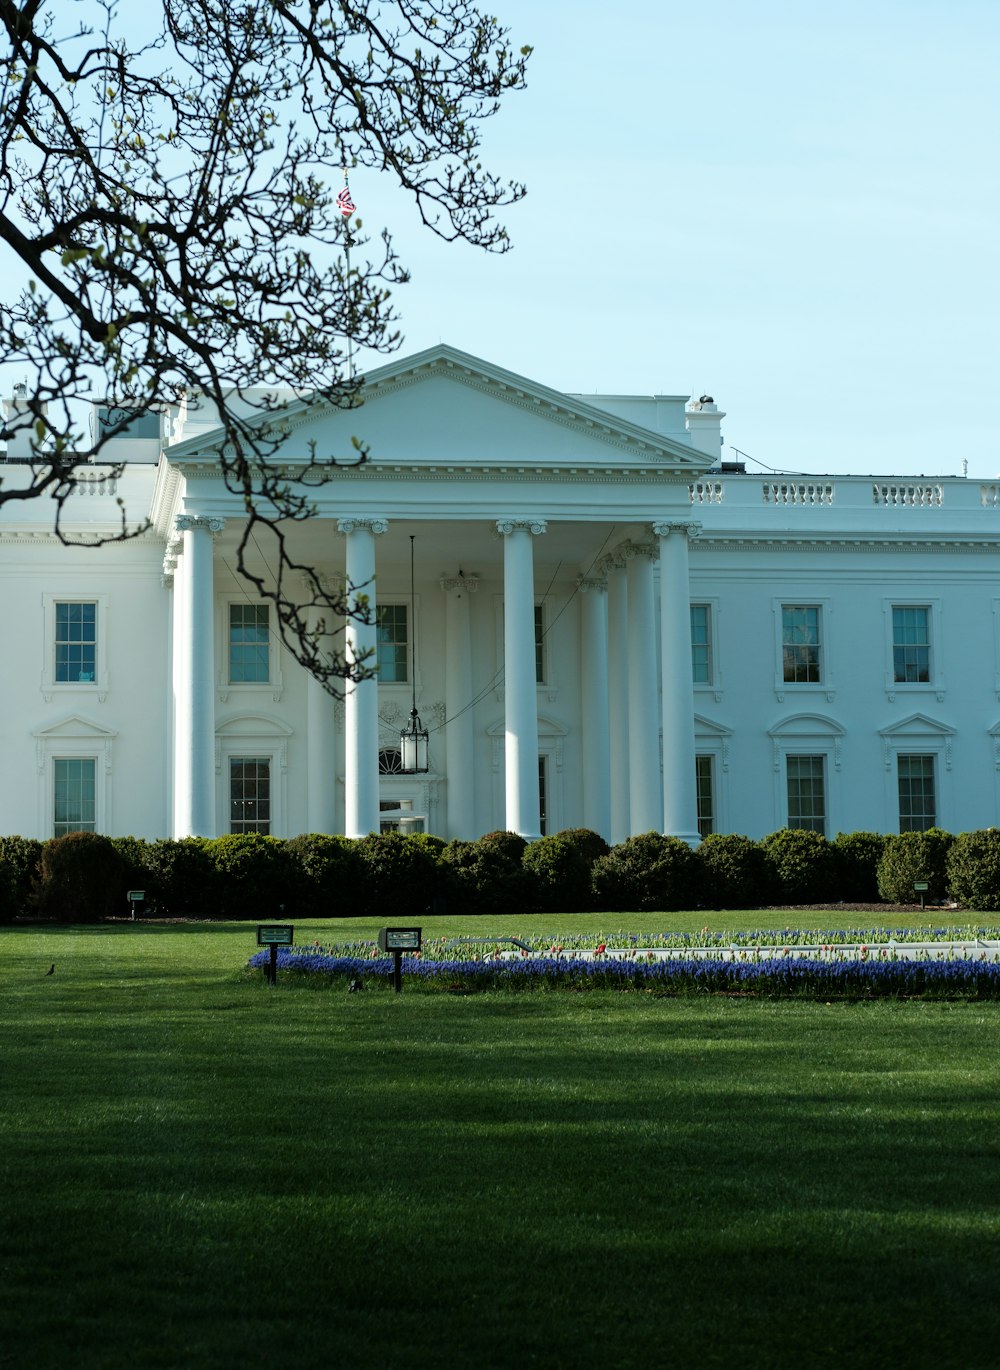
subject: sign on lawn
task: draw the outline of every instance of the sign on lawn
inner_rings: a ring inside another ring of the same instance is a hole
[[[257,927],[257,945],[262,946],[292,946],[294,942],[294,925],[274,924],[262,924]]]
[[[378,946],[383,952],[398,951],[413,951],[420,950],[422,929],[418,927],[383,927],[378,934]]]

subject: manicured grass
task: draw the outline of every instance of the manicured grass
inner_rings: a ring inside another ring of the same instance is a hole
[[[996,1049],[1000,1005],[787,1003],[589,993],[520,996],[306,992],[248,984],[238,972],[255,945],[253,924],[25,929],[0,931],[0,1126],[2,1326],[0,1365],[43,1367],[444,1366],[995,1366],[1000,1325],[995,1293],[1000,1275],[1000,1062]],[[616,917],[598,924],[640,931],[700,930],[706,914]],[[374,935],[370,922],[297,925],[297,941]],[[464,921],[496,933],[539,927],[536,918]],[[776,926],[766,914],[739,914],[710,926]],[[457,920],[425,921],[426,935],[469,935]],[[585,917],[544,920],[551,934],[589,928]]]

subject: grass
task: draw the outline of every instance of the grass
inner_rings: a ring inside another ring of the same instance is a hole
[[[996,1050],[1000,1004],[812,1004],[589,994],[461,997],[268,991],[238,977],[255,939],[250,925],[20,929],[0,932],[0,1179],[1,1366],[147,1367],[480,1366],[995,1366],[1000,1320],[995,1297],[1000,1270],[1000,1062]],[[708,916],[702,913],[623,919],[631,930],[700,930]],[[374,923],[297,925],[297,941],[373,935]],[[468,920],[472,929],[514,933],[537,920]],[[425,935],[471,935],[460,919],[425,921]],[[590,928],[583,917],[545,920],[551,934]],[[768,912],[730,915],[729,925],[774,926]]]

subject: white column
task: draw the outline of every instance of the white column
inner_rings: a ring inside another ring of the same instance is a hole
[[[217,836],[215,804],[214,617],[213,535],[223,530],[223,519],[180,515],[175,524],[183,536],[183,557],[180,610],[185,641],[178,673],[178,720],[175,748],[177,836]]]
[[[628,644],[628,596],[624,557],[614,551],[607,560],[608,590],[608,665],[610,726],[610,754],[611,842],[618,845],[630,835],[629,779]]]
[[[651,525],[660,542],[660,602],[661,622],[664,833],[684,839],[692,845],[698,845],[694,726],[694,700],[690,625],[689,538],[696,536],[701,527],[693,523],[664,523]]]
[[[181,773],[186,753],[178,749],[178,739],[189,731],[189,722],[183,716],[185,702],[181,686],[186,650],[183,617],[183,592],[181,586],[183,574],[182,535],[176,528],[168,541],[163,562],[163,581],[171,590],[171,730],[169,740],[168,768],[171,778],[171,834],[176,839],[180,834],[180,794],[189,787],[189,777]]]
[[[474,761],[474,720],[472,707],[472,649],[470,611],[470,597],[478,588],[478,576],[466,576],[460,572],[458,576],[441,579],[440,584],[446,595],[445,692],[446,700],[447,798],[447,831],[449,838],[473,839],[479,835],[475,817]]]
[[[657,551],[652,545],[630,544],[627,549],[628,621],[628,682],[630,835],[660,830],[662,818],[659,741],[654,592],[652,560]]]
[[[581,577],[577,583],[581,593],[581,695],[584,826],[610,840],[612,828],[611,815],[610,725],[608,667],[608,598],[606,577]]]
[[[378,715],[377,680],[373,677],[349,685],[345,698],[345,829],[347,837],[360,837],[379,830]],[[346,631],[346,651],[348,663],[361,663],[367,668],[375,667],[377,642],[375,582],[375,536],[387,532],[388,524],[384,519],[339,519],[336,529],[347,538],[346,569],[349,608],[360,611],[361,618],[349,618]]]
[[[307,827],[310,832],[333,834],[336,830],[336,748],[334,699],[313,674],[307,672]],[[322,632],[317,641],[317,651],[325,658],[332,650],[332,639],[329,632]],[[315,607],[309,611],[309,627],[315,631],[326,618],[322,609]]]
[[[504,666],[506,790],[506,827],[531,842],[540,837],[537,712],[537,690],[535,656],[533,558],[532,537],[547,531],[543,520],[499,520],[496,525],[498,533],[504,537]]]

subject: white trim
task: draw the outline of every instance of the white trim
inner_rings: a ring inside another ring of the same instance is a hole
[[[730,765],[730,746],[733,730],[696,713],[694,717],[694,756],[707,755],[713,758],[713,811],[715,832],[727,832],[731,830],[729,818],[729,786],[727,782]]]
[[[830,647],[833,615],[833,602],[830,596],[817,596],[807,592],[796,596],[785,595],[772,597],[771,603],[774,638],[774,687],[776,700],[783,703],[787,696],[806,694],[821,694],[830,704],[834,701],[836,694],[833,666],[833,654]],[[814,608],[818,610],[819,681],[815,682],[797,682],[784,680],[783,639],[783,611],[784,607],[795,608]]]
[[[105,593],[81,593],[75,592],[44,592],[42,596],[43,616],[43,638],[41,692],[45,702],[52,702],[53,698],[71,692],[78,692],[93,699],[95,695],[100,703],[105,702],[109,690],[108,649],[110,623],[109,596]],[[56,611],[55,606],[60,603],[94,604],[96,608],[96,679],[91,682],[57,682],[55,678],[55,649]]]
[[[95,832],[114,833],[114,815],[112,805],[112,776],[113,744],[118,732],[78,715],[70,715],[62,720],[33,731],[38,777],[37,793],[36,830],[43,839],[54,836],[54,759],[95,759]]]
[[[222,612],[217,613],[216,653],[217,697],[221,703],[227,702],[230,696],[243,697],[250,693],[269,694],[274,702],[280,702],[284,689],[281,655],[283,646],[276,625],[276,608],[270,601],[256,599],[243,594],[229,593],[216,597]],[[256,682],[233,682],[229,680],[230,664],[230,611],[232,605],[264,607],[268,610],[268,680]]]
[[[897,694],[933,693],[939,703],[944,702],[946,689],[943,666],[944,654],[943,621],[941,598],[927,595],[897,595],[882,597],[886,657],[885,666],[885,690],[889,703],[895,702]],[[892,611],[894,607],[923,607],[929,610],[929,682],[899,682],[895,681]]]
[[[882,741],[882,754],[884,786],[884,812],[887,825],[894,820],[895,831],[899,832],[898,755],[931,755],[935,757],[935,827],[948,829],[954,812],[952,770],[955,729],[921,713],[915,713],[878,731]],[[919,604],[927,600],[915,600]]]
[[[772,744],[773,807],[776,828],[785,828],[788,824],[787,760],[789,756],[823,756],[824,760],[825,835],[829,837],[842,829],[850,831],[855,825],[848,824],[846,828],[841,819],[843,813],[842,794],[842,746],[846,730],[835,720],[822,714],[798,713],[784,718],[767,731]]]
[[[228,835],[230,828],[229,760],[243,757],[264,759],[270,761],[270,799],[271,805],[270,836],[287,837],[291,835],[286,830],[288,819],[287,793],[288,739],[295,730],[282,720],[255,714],[238,714],[217,723],[215,738],[216,802],[216,832]]]
[[[692,678],[694,692],[703,696],[711,693],[716,703],[721,703],[723,696],[722,637],[720,621],[722,609],[719,595],[709,596],[691,595],[689,607],[703,606],[708,609],[709,655],[709,682],[698,682],[693,680],[693,656],[692,660]]]

